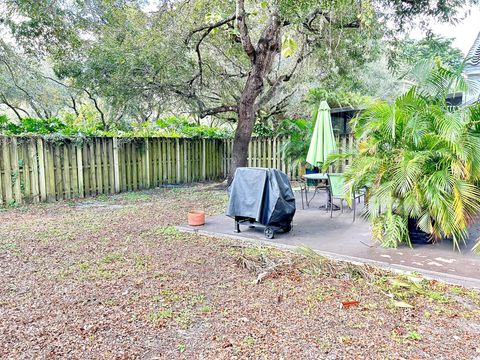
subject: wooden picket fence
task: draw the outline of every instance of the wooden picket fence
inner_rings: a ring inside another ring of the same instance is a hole
[[[51,202],[65,199],[80,198],[150,188],[168,184],[178,184],[223,179],[227,176],[231,165],[232,139],[134,138],[88,138],[81,141],[67,139],[55,140],[39,137],[10,137],[0,136],[0,205],[9,205],[27,202]],[[253,138],[250,144],[249,151],[248,166],[277,168],[287,173],[291,179],[302,175],[304,170],[301,166],[293,166],[284,159],[281,150],[288,138]],[[353,145],[353,137],[349,135],[339,138],[341,152],[347,150]],[[347,159],[339,170],[347,164]]]

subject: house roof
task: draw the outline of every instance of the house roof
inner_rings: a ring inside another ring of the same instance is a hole
[[[467,74],[476,73],[480,72],[480,32],[479,32],[475,41],[472,46],[467,55],[467,59],[469,59],[465,67],[465,71]]]

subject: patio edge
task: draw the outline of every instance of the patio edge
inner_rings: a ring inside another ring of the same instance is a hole
[[[429,270],[374,260],[364,258],[341,255],[331,252],[313,249],[316,253],[332,260],[343,261],[358,265],[366,264],[401,274],[410,274],[413,272],[417,272],[427,279],[441,281],[453,285],[459,285],[467,288],[480,289],[480,280],[478,279],[456,275],[437,272]],[[193,228],[187,225],[175,226],[179,231],[183,232],[194,233],[206,236],[218,238],[226,238],[250,244],[269,246],[294,252],[300,246],[296,246],[264,240],[252,239],[233,234],[220,234],[199,228]]]

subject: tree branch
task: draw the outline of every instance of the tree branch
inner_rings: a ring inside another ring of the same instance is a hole
[[[309,14],[305,20],[302,25],[308,30],[313,33],[318,33],[322,30],[314,27],[313,22],[320,16],[321,16],[326,20],[324,21],[330,22],[330,17],[327,11],[322,10],[320,9],[316,9],[310,14]]]
[[[12,110],[20,121],[23,119],[18,111],[19,110],[23,111],[27,116],[29,116],[28,112],[20,108],[15,107],[13,104],[9,103],[9,102],[4,94],[0,94],[3,100],[2,103],[4,104]]]
[[[230,112],[237,112],[238,110],[238,106],[236,105],[224,105],[220,106],[203,110],[200,113],[200,117],[203,118],[209,115],[213,115],[221,113]]]
[[[86,89],[83,89],[92,101],[96,109],[99,113],[101,118],[102,123],[105,129],[109,128],[108,127],[106,123],[104,114],[99,105],[96,98]]]
[[[229,17],[221,20],[215,23],[206,24],[191,31],[190,32],[185,40],[185,45],[188,45],[193,35],[199,32],[206,30],[209,32],[216,28],[220,27],[236,19],[236,15],[234,14]]]
[[[252,63],[255,63],[256,51],[251,41],[246,23],[246,17],[244,4],[244,0],[237,0],[236,13],[237,26],[239,30],[240,34],[240,39],[244,49],[246,53],[249,57]]]
[[[77,104],[75,99],[71,94],[70,96],[72,103],[72,108],[74,111],[77,117],[79,116],[79,113],[77,109]]]
[[[234,20],[236,16],[235,14],[227,18],[221,20],[215,23],[207,24],[195,29],[190,32],[185,40],[185,44],[188,45],[193,35],[201,31],[205,31],[202,35],[197,42],[195,46],[195,51],[197,55],[197,60],[199,69],[198,71],[189,82],[190,86],[198,78],[200,78],[200,84],[203,84],[203,69],[202,58],[200,50],[200,46],[204,39],[208,36],[210,32],[216,28],[220,27]]]
[[[1,60],[5,65],[16,88],[17,88],[25,94],[28,99],[28,103],[39,118],[42,118],[42,116],[39,109],[38,108],[35,103],[36,102],[32,95],[26,90],[21,86],[20,86],[16,80],[14,71],[13,70],[10,65],[6,60],[2,59]]]
[[[304,43],[298,57],[297,58],[293,67],[288,73],[280,76],[273,82],[268,90],[259,100],[255,106],[256,113],[260,108],[271,100],[274,96],[281,85],[286,82],[290,81],[290,80],[296,71],[300,63],[304,61],[314,51],[312,50],[304,54],[305,48],[305,43]]]

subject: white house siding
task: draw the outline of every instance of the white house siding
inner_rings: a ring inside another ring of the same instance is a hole
[[[467,56],[468,61],[465,67],[464,73],[467,78],[471,81],[475,82],[474,91],[471,93],[465,95],[465,99],[466,103],[470,103],[476,101],[480,99],[480,31]]]

